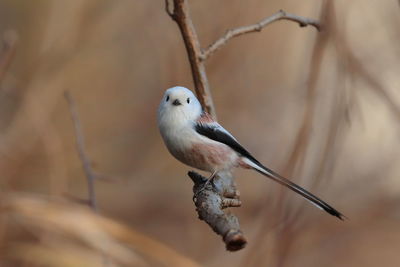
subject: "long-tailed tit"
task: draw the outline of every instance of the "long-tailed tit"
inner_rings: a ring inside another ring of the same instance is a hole
[[[210,178],[211,180],[218,172],[229,171],[236,167],[248,169],[253,169],[297,193],[319,208],[340,219],[344,217],[342,214],[325,202],[311,193],[263,165],[255,158],[226,130],[222,126],[212,119],[210,115],[203,111],[200,103],[193,93],[188,89],[180,86],[167,89],[159,105],[158,116],[158,125],[163,139],[169,151],[175,158],[188,165],[195,168],[213,173]]]

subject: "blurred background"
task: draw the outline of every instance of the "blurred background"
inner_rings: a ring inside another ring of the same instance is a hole
[[[400,163],[400,100],[398,71],[400,64],[399,1],[356,0],[318,1],[271,0],[267,1],[253,0],[189,1],[193,21],[203,48],[222,35],[226,29],[255,23],[281,9],[291,13],[323,20],[323,31],[319,33],[312,27],[301,28],[293,22],[279,21],[267,27],[261,32],[238,37],[212,56],[206,66],[219,121],[230,131],[262,162],[319,196],[349,218],[342,222],[320,211],[293,193],[253,172],[239,170],[235,173],[243,204],[240,208],[233,209],[248,240],[248,246],[239,252],[227,252],[221,239],[203,222],[198,219],[192,199],[192,183],[185,174],[191,169],[171,157],[163,144],[156,125],[156,110],[165,89],[179,84],[194,89],[185,48],[177,26],[166,13],[164,1],[90,0],[48,1],[0,0],[0,34],[3,40],[0,62],[0,266],[319,266],[397,266],[399,261],[400,231]],[[82,203],[87,197],[87,182],[77,150],[73,123],[64,94],[67,90],[74,99],[85,139],[86,151],[99,178],[95,183],[100,216],[96,216]]]

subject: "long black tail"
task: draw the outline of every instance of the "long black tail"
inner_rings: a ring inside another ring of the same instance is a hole
[[[328,204],[322,200],[301,187],[268,168],[262,165],[261,163],[252,161],[251,159],[245,158],[246,163],[250,165],[254,169],[258,172],[287,187],[293,191],[299,194],[314,205],[332,215],[337,217],[342,220],[346,217]]]

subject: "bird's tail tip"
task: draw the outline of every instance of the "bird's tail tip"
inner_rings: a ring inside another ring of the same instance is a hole
[[[254,162],[249,159],[245,159],[247,164],[254,169],[260,173],[268,177],[285,186],[299,194],[307,200],[318,208],[343,221],[348,218],[335,209],[325,202],[312,194],[303,188],[299,186],[287,179],[276,173],[270,169],[262,165],[258,162]]]
[[[341,213],[335,209],[331,208],[330,209],[324,208],[325,211],[331,215],[336,217],[342,221],[348,220],[349,218]]]

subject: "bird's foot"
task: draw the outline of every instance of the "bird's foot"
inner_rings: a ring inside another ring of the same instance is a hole
[[[210,185],[213,187],[211,188],[216,188],[215,184],[214,183],[214,179],[215,175],[212,175],[203,185],[194,195],[193,197],[193,201],[195,201],[196,200],[198,195],[202,192]]]

